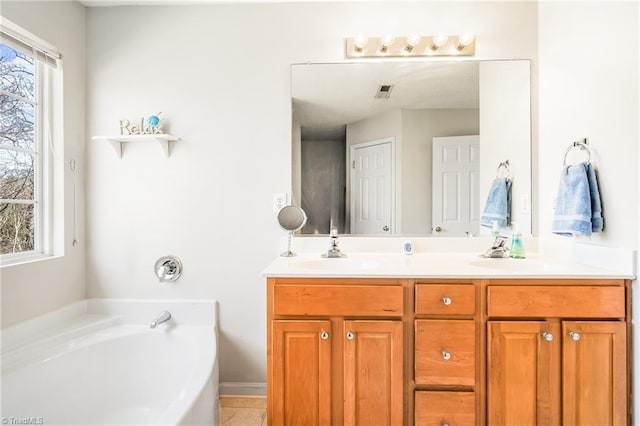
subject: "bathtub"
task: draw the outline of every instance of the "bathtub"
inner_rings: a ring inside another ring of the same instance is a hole
[[[63,309],[2,331],[2,414],[2,424],[86,425],[218,425],[218,379],[216,305],[215,301],[162,300],[144,301],[105,299],[89,299],[69,306]],[[172,319],[152,329],[148,325],[164,309],[172,313]]]

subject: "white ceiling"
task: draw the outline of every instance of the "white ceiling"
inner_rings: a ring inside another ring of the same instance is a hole
[[[314,138],[337,136],[344,132],[344,125],[369,117],[401,108],[408,109],[477,109],[479,100],[479,63],[474,61],[390,62],[292,65],[292,92],[294,121],[304,127],[305,137]],[[374,97],[380,85],[394,84],[390,99],[378,99]]]

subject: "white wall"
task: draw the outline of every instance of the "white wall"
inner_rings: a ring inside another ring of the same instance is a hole
[[[73,175],[68,165],[64,166],[64,225],[63,236],[64,256],[12,266],[5,266],[0,271],[1,303],[1,326],[5,327],[45,313],[84,298],[85,294],[84,187],[84,174],[86,169],[84,159],[85,115],[85,8],[76,2],[31,2],[3,1],[0,13],[4,17],[57,48],[63,55],[64,153],[64,160],[75,159],[78,165],[78,227],[79,245],[72,246],[74,231]]]
[[[605,224],[605,232],[593,235],[590,242],[600,245],[634,249],[638,249],[638,233],[639,197],[635,187],[638,181],[638,49],[638,2],[541,2],[539,8],[539,91],[539,150],[540,172],[538,177],[539,193],[540,236],[550,236],[553,211],[553,200],[556,195],[564,151],[571,142],[587,136],[591,152],[591,160],[597,169]]]
[[[128,144],[120,161],[109,146],[101,142],[88,142],[87,214],[91,232],[88,250],[87,275],[89,296],[164,298],[177,297],[215,298],[220,302],[221,348],[221,381],[264,382],[266,366],[265,329],[265,281],[259,273],[278,253],[282,235],[271,209],[272,193],[291,190],[291,136],[290,67],[291,63],[342,61],[343,38],[357,34],[461,33],[468,31],[477,34],[477,58],[537,58],[537,7],[536,3],[478,2],[351,3],[257,4],[175,7],[127,7],[95,8],[87,11],[88,135],[116,133],[119,118],[144,116],[160,111],[171,120],[171,132],[184,139],[176,144],[170,159],[165,158],[157,145]],[[157,257],[169,253],[179,256],[186,265],[184,275],[176,285],[159,285],[151,269]]]
[[[512,203],[511,220],[518,223],[519,231],[526,235],[531,234],[531,168],[530,141],[531,137],[530,126],[531,117],[530,112],[531,99],[530,92],[530,63],[526,61],[494,61],[480,63],[479,87],[480,121],[480,197],[482,210],[487,198],[491,183],[495,179],[498,165],[508,159],[512,185]],[[490,228],[481,227],[482,234],[490,234]]]

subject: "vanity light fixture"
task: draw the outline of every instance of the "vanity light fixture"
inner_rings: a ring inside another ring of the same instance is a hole
[[[400,57],[462,56],[473,56],[475,52],[476,37],[470,33],[459,36],[450,36],[443,34],[432,36],[421,36],[417,34],[407,36],[400,36],[386,35],[382,37],[368,37],[361,36],[345,39],[345,57],[349,58]]]

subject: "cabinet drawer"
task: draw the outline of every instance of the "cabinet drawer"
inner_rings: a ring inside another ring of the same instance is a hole
[[[415,288],[415,309],[417,314],[456,315],[473,315],[475,312],[475,286],[471,284],[418,284]]]
[[[398,317],[403,315],[403,286],[381,285],[276,285],[274,286],[273,303],[273,315],[310,315],[325,316],[329,315],[344,316],[359,316]]]
[[[570,317],[593,318],[625,318],[625,287],[587,286],[489,286],[487,290],[488,312],[489,317]]]
[[[415,380],[417,385],[448,385],[471,386],[475,385],[476,336],[474,320],[415,320]]]
[[[415,393],[415,426],[441,426],[444,424],[460,426],[471,426],[475,425],[475,396],[473,392],[449,392],[421,391]]]

